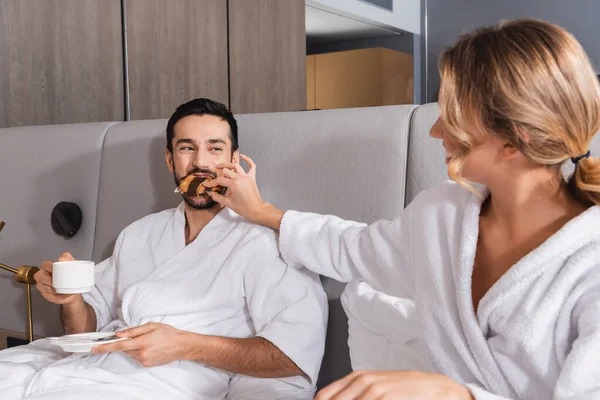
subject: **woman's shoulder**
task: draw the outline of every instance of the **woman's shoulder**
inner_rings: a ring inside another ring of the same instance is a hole
[[[590,273],[600,279],[600,206],[594,206],[569,222],[557,235],[561,241],[570,245],[571,251],[567,251],[569,255],[568,259],[572,264],[577,265],[582,264],[587,265]]]

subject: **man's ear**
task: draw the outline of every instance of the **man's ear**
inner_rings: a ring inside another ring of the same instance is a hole
[[[169,149],[167,148],[165,148],[165,159],[167,166],[167,167],[172,174],[174,172],[173,159],[173,155]]]
[[[234,152],[232,155],[232,162],[235,163],[240,163],[240,153],[239,149],[235,151]]]

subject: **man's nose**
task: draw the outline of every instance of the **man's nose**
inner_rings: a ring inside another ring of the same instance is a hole
[[[209,160],[208,155],[204,150],[199,150],[195,152],[193,159],[193,165],[196,167],[200,167],[207,168],[209,164]]]

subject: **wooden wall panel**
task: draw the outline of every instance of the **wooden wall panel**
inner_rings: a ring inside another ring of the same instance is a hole
[[[236,113],[253,113],[301,110],[306,108],[306,58],[305,15],[305,0],[229,0],[230,98],[232,111]]]
[[[129,68],[130,110],[132,120],[141,119],[168,118],[178,105],[197,97],[207,97],[228,104],[227,29],[227,2],[223,0],[126,0],[126,18]]]
[[[122,35],[120,0],[0,0],[0,127],[81,122],[123,120],[124,114],[123,94]]]

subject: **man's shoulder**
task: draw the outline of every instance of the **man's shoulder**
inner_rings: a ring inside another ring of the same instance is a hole
[[[277,236],[275,231],[271,229],[255,223],[237,214],[230,209],[225,209],[229,217],[236,225],[236,230],[244,232],[244,238],[259,242],[266,244],[277,244]]]
[[[123,232],[136,231],[141,232],[145,231],[148,232],[151,227],[161,226],[161,223],[166,223],[173,215],[176,212],[177,208],[168,209],[147,215],[131,223],[123,229]]]

